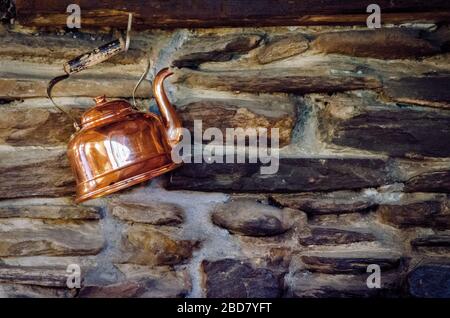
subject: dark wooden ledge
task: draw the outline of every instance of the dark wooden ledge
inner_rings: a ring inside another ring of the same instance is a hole
[[[299,25],[344,25],[365,24],[368,14],[365,9],[374,0],[292,0],[288,1],[274,0],[157,0],[150,1],[133,0],[16,0],[18,21],[23,25],[45,27],[65,27],[67,17],[66,8],[70,3],[80,4],[82,16],[82,27],[114,27],[121,28],[125,27],[127,19],[127,12],[133,13],[135,17],[133,29],[187,27],[192,28],[230,26],[276,26]],[[450,21],[450,0],[376,0],[382,11],[382,23],[429,22],[437,23]]]

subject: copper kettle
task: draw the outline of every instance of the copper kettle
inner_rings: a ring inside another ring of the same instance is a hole
[[[72,119],[77,130],[69,142],[67,154],[76,180],[76,203],[110,194],[170,171],[178,166],[171,160],[171,148],[181,140],[181,122],[165,93],[163,85],[164,79],[173,73],[166,68],[160,71],[156,76],[153,83],[153,93],[160,112],[161,116],[151,113],[143,113],[133,109],[132,105],[123,100],[107,101],[104,96],[95,98],[96,105],[83,114],[80,123],[54,101],[51,92],[53,87],[59,82],[68,78],[72,75],[104,61],[122,52],[129,49],[132,14],[128,14],[128,25],[125,38],[119,32],[119,39],[115,40],[64,63],[64,74],[53,79],[48,83],[47,94],[53,105]],[[147,68],[137,85],[135,90],[148,72],[150,65],[150,59]]]
[[[172,170],[178,166],[171,159],[171,148],[181,140],[181,122],[165,93],[163,85],[164,79],[173,73],[166,68],[160,71],[156,76],[153,83],[153,91],[161,116],[151,113],[143,113],[136,110],[127,101],[121,100],[107,101],[104,96],[95,98],[96,105],[82,115],[80,129],[74,134],[69,142],[67,154],[76,180],[76,199],[77,203],[109,194],[147,180]]]

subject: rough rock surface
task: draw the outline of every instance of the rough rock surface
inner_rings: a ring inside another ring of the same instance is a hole
[[[321,133],[325,141],[334,144],[385,153],[395,157],[418,155],[433,157],[449,157],[450,141],[450,113],[446,111],[441,111],[434,109],[419,109],[414,107],[402,106],[380,102],[371,93],[359,92],[358,93],[342,94],[315,98],[316,102],[321,104],[324,108],[320,115],[319,122]]]
[[[168,188],[190,190],[236,192],[291,192],[314,191],[326,191],[346,189],[357,189],[367,187],[374,187],[386,184],[395,180],[389,175],[389,163],[382,159],[352,159],[342,159],[334,158],[330,159],[290,158],[280,158],[279,168],[276,174],[260,174],[260,164],[247,163],[243,164],[232,164],[228,163],[222,164],[213,163],[193,164],[187,164],[173,172]]]
[[[270,206],[262,204],[250,199],[236,199],[217,207],[212,215],[212,219],[213,223],[227,229],[233,233],[235,233],[252,236],[271,236],[281,234],[291,229],[296,224],[296,215],[302,212],[290,209],[280,209]]]
[[[382,285],[380,289],[368,289],[366,283],[367,275],[326,275],[313,273],[306,271],[299,271],[289,278],[291,287],[287,294],[291,297],[308,298],[357,298],[380,297],[388,297],[399,292],[399,275],[395,274],[388,274],[383,276]]]
[[[449,297],[450,162],[449,127],[450,29],[443,19],[436,25],[411,23],[399,26],[396,13],[383,18],[395,23],[376,30],[366,30],[364,13],[361,26],[272,27],[154,30],[133,32],[130,50],[56,85],[54,93],[58,102],[76,116],[92,104],[92,98],[105,93],[108,99],[121,98],[130,101],[136,84],[150,59],[149,73],[136,92],[138,108],[155,111],[155,102],[151,100],[151,82],[158,71],[169,66],[175,74],[165,81],[165,89],[187,129],[193,132],[193,120],[203,120],[203,129],[216,127],[223,133],[228,128],[279,128],[280,168],[273,174],[260,174],[263,163],[187,164],[171,173],[81,205],[73,205],[74,180],[66,158],[66,143],[74,129],[69,120],[52,106],[44,91],[50,78],[61,74],[63,62],[112,40],[112,32],[31,29],[20,25],[0,25],[0,224],[0,297],[433,297]],[[65,286],[67,264],[80,264],[82,289],[72,291]],[[379,264],[382,269],[381,288],[367,288],[368,264]],[[447,12],[422,12],[420,17],[446,17]],[[341,19],[361,19],[361,15],[344,15]],[[84,15],[83,24],[95,21]],[[328,19],[315,22],[336,23]],[[314,22],[316,16],[303,18]]]
[[[447,264],[432,263],[415,268],[408,276],[409,290],[412,296],[424,298],[450,298],[450,266]]]
[[[435,54],[441,51],[439,45],[433,43],[424,38],[424,33],[417,30],[412,30],[396,28],[390,29],[386,29],[364,30],[322,33],[318,35],[311,45],[313,49],[323,53],[333,53],[356,56],[386,59],[395,59],[413,57],[418,57]]]
[[[53,204],[48,204],[20,205],[15,204],[0,206],[0,218],[29,218],[50,219],[73,220],[96,220],[100,218],[100,214],[97,208],[91,207],[72,205]]]
[[[400,228],[413,227],[429,227],[441,229],[448,229],[450,226],[450,214],[444,210],[444,206],[442,202],[438,201],[428,201],[424,202],[421,202],[404,205],[382,205],[378,208],[378,212],[382,221]]]
[[[275,273],[268,269],[262,268],[256,268],[249,264],[243,261],[228,259],[216,261],[211,262],[206,260],[202,262],[202,267],[205,277],[205,282],[206,296],[212,298],[271,298],[280,296],[280,290],[281,284],[280,279]]]
[[[180,68],[184,67],[197,68],[202,62],[221,62],[230,60],[238,56],[246,53],[257,46],[261,40],[260,35],[246,35],[244,34],[237,37],[233,36],[202,36],[191,39],[183,46],[182,50],[177,53],[174,58],[173,65]]]
[[[198,244],[194,241],[178,239],[176,230],[169,230],[164,231],[148,225],[133,225],[127,229],[123,237],[124,250],[130,254],[127,262],[144,265],[173,265],[181,263],[188,260],[192,255],[194,249]]]
[[[376,241],[376,237],[371,233],[364,232],[353,230],[340,229],[334,228],[315,227],[311,229],[311,235],[306,237],[299,238],[300,244],[305,245],[329,245],[348,244],[360,242],[365,242]]]
[[[37,267],[0,267],[0,283],[16,284],[33,285],[49,287],[67,287],[67,282],[68,276],[65,268],[57,268],[51,267],[47,268]]]
[[[398,254],[390,253],[382,253],[370,251],[363,251],[365,252],[335,253],[322,253],[318,255],[312,254],[308,254],[301,256],[301,259],[307,269],[313,272],[318,272],[332,274],[363,273],[367,272],[367,267],[371,264],[375,264],[379,265],[382,271],[386,271],[394,269],[400,266],[401,260]]]
[[[96,254],[100,252],[104,245],[104,239],[101,233],[99,224],[95,221],[83,222],[55,220],[51,221],[12,218],[10,219],[0,219],[0,257],[20,256],[43,255],[61,256],[62,255],[87,255]]]
[[[147,298],[168,298],[183,297],[187,295],[191,288],[189,279],[189,275],[185,272],[177,272],[169,268],[159,268],[155,269],[151,267],[142,266],[131,264],[120,264],[116,267],[126,276],[126,280],[118,283],[100,286],[100,285],[85,286],[80,290],[79,297],[86,298],[128,298],[132,297]]]
[[[357,193],[349,191],[342,191],[344,192],[320,193],[309,193],[287,194],[272,194],[270,197],[274,202],[282,206],[298,209],[313,214],[335,214],[353,212],[363,212],[373,207],[374,203],[367,199],[363,198]]]
[[[309,45],[309,41],[305,37],[300,34],[296,34],[294,35],[280,36],[272,38],[257,54],[257,58],[260,64],[267,64],[275,61],[284,59],[304,52],[308,49]]]
[[[416,238],[411,241],[411,246],[413,246],[416,250],[426,252],[444,253],[450,252],[450,235],[446,234],[437,234],[431,235],[423,236]]]
[[[252,108],[257,108],[257,101],[251,103],[251,104],[240,101],[232,101],[210,100],[206,100],[195,101],[183,106],[180,111],[180,116],[183,122],[184,127],[190,130],[194,134],[194,120],[201,120],[203,129],[205,130],[211,127],[220,129],[223,135],[226,136],[226,128],[240,128],[244,129],[251,128],[263,128],[267,129],[267,137],[270,138],[272,129],[279,129],[279,146],[286,146],[290,142],[296,116],[294,112],[282,112],[278,111],[271,113],[266,111],[265,114],[258,112]]]
[[[159,202],[155,202],[144,204],[128,203],[122,203],[112,204],[112,214],[119,219],[135,223],[142,223],[156,225],[175,225],[183,223],[184,215],[183,209],[179,205]]]
[[[41,196],[45,196],[56,197],[74,193],[74,179],[71,173],[65,151],[61,149],[38,149],[35,148],[15,151],[5,150],[0,150],[0,155],[2,159],[0,162],[0,199]]]

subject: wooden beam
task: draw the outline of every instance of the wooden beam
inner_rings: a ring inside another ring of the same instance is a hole
[[[49,27],[65,27],[67,16],[66,9],[69,4],[79,4],[81,8],[81,26],[90,28],[105,27],[125,28],[127,20],[127,11],[134,14],[133,29],[187,27],[191,28],[204,27],[239,26],[275,26],[298,25],[342,25],[365,24],[368,16],[366,9],[374,0],[293,0],[289,1],[269,0],[156,0],[149,1],[138,0],[16,0],[18,22],[27,26]],[[450,22],[450,2],[446,0],[379,0],[375,2],[381,7],[382,15],[382,23],[429,22]]]

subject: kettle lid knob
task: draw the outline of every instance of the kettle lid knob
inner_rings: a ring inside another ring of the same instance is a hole
[[[100,104],[105,102],[107,101],[105,95],[100,95],[102,96],[98,96],[94,98],[94,100],[96,104]]]

